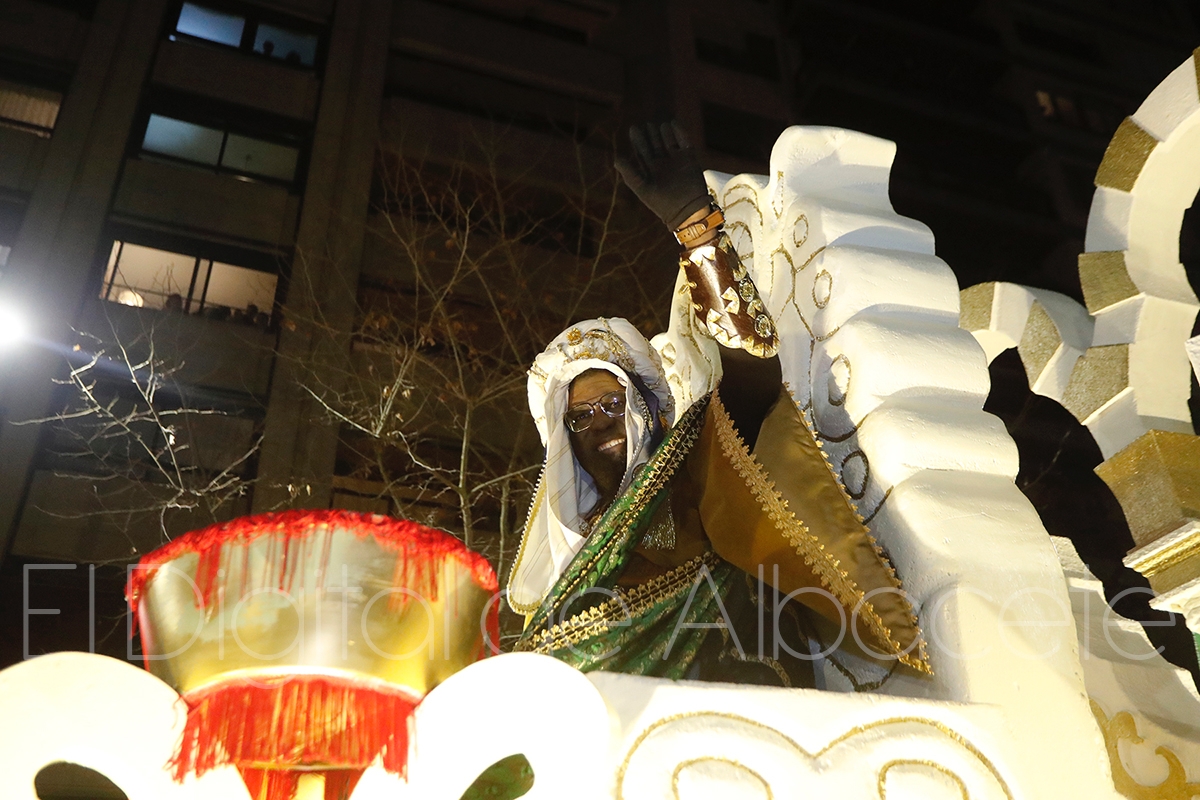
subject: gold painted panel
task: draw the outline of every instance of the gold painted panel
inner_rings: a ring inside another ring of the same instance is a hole
[[[1095,470],[1113,492],[1125,513],[1135,543],[1141,547],[1178,528],[1191,519],[1200,519],[1200,437],[1188,434],[1153,430],[1143,435],[1099,466]],[[1151,572],[1158,571],[1150,565]]]
[[[1087,308],[1093,315],[1103,309],[1139,294],[1139,290],[1129,275],[1124,258],[1124,251],[1103,251],[1081,254],[1078,258],[1078,266],[1081,284]]]
[[[986,330],[990,327],[993,303],[997,286],[996,282],[986,282],[960,290],[960,306],[959,327],[968,331]]]
[[[1082,422],[1129,385],[1128,344],[1092,347],[1077,361],[1063,395],[1062,405]]]
[[[1095,185],[1131,192],[1150,154],[1158,143],[1154,137],[1128,116],[1121,123],[1111,139],[1095,177]]]
[[[1040,302],[1035,301],[1032,305],[1018,347],[1019,352],[1030,386],[1034,384],[1062,343],[1061,335],[1056,325]]]

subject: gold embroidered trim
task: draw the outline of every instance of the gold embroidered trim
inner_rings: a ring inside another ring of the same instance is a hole
[[[816,434],[815,426],[801,410],[800,418],[808,429],[821,455],[827,469],[837,485],[845,501],[854,512],[857,520],[865,526],[867,521],[858,511],[853,499],[841,479],[839,474],[832,465],[820,439]],[[868,530],[866,535],[869,543],[886,570],[896,588],[901,588],[901,584],[892,564],[882,548]],[[928,669],[927,657],[923,636],[918,641],[918,656]],[[910,622],[919,630],[917,618],[910,605],[908,605]],[[869,477],[869,462],[863,454],[868,472],[864,479],[863,494],[865,494]],[[878,510],[878,506],[871,515],[872,519]],[[860,449],[854,452],[862,453]]]
[[[733,648],[729,647],[730,637],[726,627],[720,627],[723,648],[720,655],[729,657],[744,663],[756,663],[772,669],[780,680],[782,688],[794,688],[791,679],[780,661],[766,655],[754,656],[748,655],[740,651],[740,647]],[[758,601],[751,596],[752,601],[756,606]]]
[[[633,376],[639,374],[626,342],[612,330],[607,319],[601,317],[599,321],[603,326],[603,330],[592,329],[584,333],[575,328],[568,332],[567,342],[558,344],[558,348],[568,363],[585,358],[611,362]]]
[[[668,488],[668,495],[662,502],[653,519],[649,529],[642,539],[641,546],[654,550],[673,550],[676,545],[676,530],[670,490]]]
[[[647,464],[647,470],[653,469],[651,477],[641,482],[635,490],[629,504],[630,509],[640,508],[652,499],[667,485],[699,436],[708,404],[703,399],[693,404],[678,422],[671,435],[658,449]],[[592,564],[608,551],[619,545],[630,535],[636,514],[628,513],[623,516],[620,527],[615,529],[604,549],[595,554]],[[591,564],[580,569],[574,581],[561,592],[561,596],[568,597],[573,595],[584,578],[592,568]]]
[[[734,427],[718,396],[714,394],[711,402],[714,407],[717,438],[723,454],[739,474],[782,535],[844,607],[859,614],[873,633],[892,650],[892,654],[902,663],[924,673],[933,674],[926,655],[924,638],[918,633],[916,644],[917,657],[905,651],[854,581],[803,522],[792,513],[761,465],[749,451]],[[887,575],[895,588],[901,588],[895,572],[874,539],[868,533],[868,540],[885,567]],[[818,442],[818,449],[850,508],[855,509]],[[904,600],[914,627],[917,622],[910,605]],[[862,518],[855,510],[855,517],[861,522]]]
[[[545,629],[523,643],[518,643],[516,650],[546,653],[572,646],[615,627],[620,627],[658,603],[690,589],[702,568],[713,569],[721,562],[714,552],[709,551],[666,573],[630,589],[615,591],[616,596]]]

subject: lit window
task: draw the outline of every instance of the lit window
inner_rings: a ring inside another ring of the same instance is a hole
[[[184,2],[182,7],[176,28],[178,32],[206,40],[236,47],[240,46],[246,22],[245,18]]]
[[[303,31],[288,25],[281,25],[261,20],[256,12],[250,9],[246,15],[232,14],[185,1],[182,6],[175,29],[176,33],[256,53],[294,65],[309,68],[314,67],[318,51],[319,37],[316,33]]]
[[[273,305],[277,280],[277,276],[259,271],[218,262],[211,262],[211,272],[206,276],[205,293],[203,300],[205,307],[216,306],[243,310],[252,304],[258,310],[269,311]]]
[[[296,148],[224,131],[159,115],[151,114],[141,148],[145,152],[215,167],[220,171],[267,178],[290,182],[294,179],[299,152]]]
[[[253,51],[288,62],[310,67],[314,65],[317,49],[318,39],[316,35],[302,33],[265,23],[258,24]]]
[[[294,177],[298,153],[297,149],[236,134],[229,134],[221,160],[222,165],[232,170],[246,174],[259,175],[290,181]]]
[[[62,100],[62,95],[54,91],[27,86],[0,80],[0,124],[10,127],[31,131],[45,137],[49,136],[54,129]]]
[[[276,275],[189,255],[118,241],[113,243],[100,298],[125,305],[255,322],[255,315],[269,314],[274,302],[277,280]]]
[[[221,131],[158,115],[151,115],[143,142],[143,150],[215,166],[219,163],[224,133]]]

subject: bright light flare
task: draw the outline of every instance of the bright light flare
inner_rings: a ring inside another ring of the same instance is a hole
[[[11,307],[0,305],[0,347],[9,347],[26,338],[29,332],[28,324],[25,318]]]
[[[123,289],[117,294],[116,301],[121,304],[132,307],[144,307],[144,299],[142,295],[131,289]]]

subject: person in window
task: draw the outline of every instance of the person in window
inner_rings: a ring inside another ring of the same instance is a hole
[[[578,323],[555,338],[529,369],[529,404],[547,453],[508,586],[508,603],[527,620],[515,650],[550,654],[587,671],[598,669],[643,675],[798,686],[812,684],[812,670],[795,600],[776,609],[776,596],[799,591],[798,600],[876,657],[930,672],[916,618],[893,572],[823,455],[781,380],[775,328],[721,226],[722,215],[709,196],[694,153],[677,124],[633,129],[633,159],[617,161],[619,172],[643,202],[661,217],[683,246],[681,259],[699,326],[720,344],[722,377],[718,389],[686,409],[675,409],[659,354],[628,321],[602,318]]]

